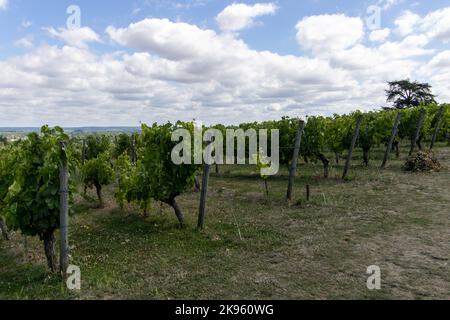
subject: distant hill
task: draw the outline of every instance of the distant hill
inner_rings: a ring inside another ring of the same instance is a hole
[[[65,132],[72,134],[100,133],[131,133],[140,132],[141,129],[137,127],[75,127],[73,128],[64,128]],[[0,133],[24,133],[39,132],[41,128],[33,127],[0,127]]]

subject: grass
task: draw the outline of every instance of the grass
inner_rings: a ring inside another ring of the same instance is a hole
[[[292,206],[286,204],[287,170],[283,168],[278,176],[269,178],[269,199],[265,197],[262,182],[252,166],[222,166],[220,174],[211,175],[205,230],[196,231],[199,194],[191,192],[180,197],[179,202],[186,215],[187,227],[180,229],[171,208],[154,203],[149,219],[143,219],[136,208],[129,206],[122,210],[112,201],[113,187],[105,188],[105,209],[97,209],[95,201],[77,195],[70,227],[71,262],[82,269],[82,291],[73,293],[66,290],[58,276],[49,274],[46,269],[42,245],[37,238],[25,238],[19,233],[13,233],[11,241],[0,240],[0,299],[356,299],[450,299],[449,234],[450,180],[450,148],[441,146],[436,153],[444,168],[440,173],[411,174],[400,171],[403,160],[391,160],[386,170],[380,171],[377,166],[381,161],[383,150],[374,150],[370,167],[360,166],[361,154],[357,153],[347,182],[340,181],[343,163],[331,166],[330,179],[323,179],[321,165],[312,163],[300,165],[295,187],[296,200]],[[382,271],[382,291],[370,291],[366,288],[367,266],[379,265]],[[306,183],[311,186],[311,199],[307,202],[304,190]]]

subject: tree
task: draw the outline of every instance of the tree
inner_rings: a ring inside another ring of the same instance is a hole
[[[20,143],[14,151],[14,164],[10,169],[13,173],[14,178],[4,199],[6,205],[7,217],[11,222],[12,229],[20,229],[22,234],[30,236],[39,236],[43,243],[48,265],[51,271],[56,271],[55,240],[54,232],[59,228],[59,170],[61,159],[60,142],[69,140],[62,128],[57,127],[53,129],[43,126],[40,134],[34,133],[29,134],[27,138]],[[69,197],[73,189],[69,188]]]
[[[110,157],[108,152],[104,152],[96,157],[85,162],[86,163],[82,166],[82,170],[83,182],[89,187],[95,187],[99,202],[99,206],[101,209],[104,205],[102,195],[102,190],[103,186],[111,183],[114,176],[114,172],[110,161]]]
[[[411,107],[416,107],[422,104],[426,104],[435,102],[435,95],[432,94],[431,90],[432,86],[427,83],[420,83],[416,81],[412,82],[408,79],[398,81],[388,82],[390,88],[386,92],[387,98],[387,102],[393,102],[396,109],[403,109]]]

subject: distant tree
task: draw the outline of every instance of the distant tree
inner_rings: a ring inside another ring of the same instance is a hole
[[[424,103],[426,104],[435,102],[435,95],[432,94],[431,90],[432,86],[427,83],[420,83],[416,81],[413,82],[408,79],[398,81],[388,82],[389,86],[389,90],[386,90],[387,102],[394,102],[394,109],[402,109],[419,106],[420,104]]]

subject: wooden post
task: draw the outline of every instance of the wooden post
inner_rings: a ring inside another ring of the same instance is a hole
[[[29,262],[28,246],[28,236],[26,235],[24,235],[24,249],[27,262],[28,260]]]
[[[197,224],[198,229],[203,229],[204,227],[205,216],[206,210],[206,206],[207,194],[209,181],[210,169],[210,165],[205,162],[209,162],[210,161],[205,161],[202,181],[201,192],[199,211],[198,222],[198,226]],[[211,142],[212,141],[208,141],[206,145],[207,145],[208,147]]]
[[[401,120],[402,114],[403,113],[399,112],[395,121],[394,125],[389,142],[384,157],[381,167],[381,169],[384,169],[385,168],[390,154],[392,150],[393,144],[397,135],[398,131],[398,127]]]
[[[363,117],[361,114],[357,120],[357,121],[353,137],[349,151],[343,174],[342,179],[345,180],[347,176],[349,170],[352,157],[354,148],[355,148],[357,140],[359,136],[360,128],[360,127],[362,123]]]
[[[295,180],[295,177],[297,169],[298,160],[301,146],[301,142],[303,133],[305,127],[305,123],[304,121],[300,121],[296,136],[295,144],[292,161],[289,172],[289,180],[287,193],[287,197],[288,201],[292,201],[293,195],[293,188]]]
[[[310,200],[310,185],[307,185],[306,188],[306,198],[309,203]]]
[[[195,176],[194,181],[194,192],[200,192],[201,188],[201,186],[198,180],[197,176]]]
[[[0,232],[2,233],[5,240],[9,240],[9,236],[8,229],[6,223],[6,222],[2,216],[0,216]]]
[[[61,154],[60,177],[60,270],[64,280],[65,278],[67,269],[69,264],[69,260],[68,256],[69,252],[68,237],[68,226],[69,222],[68,211],[68,166],[66,153],[65,148],[65,144],[61,142]]]
[[[442,117],[444,110],[444,106],[441,106],[440,110],[439,111],[437,116],[437,120],[435,130],[433,134],[432,139],[430,146],[430,150],[432,150],[436,141],[438,132],[439,132],[440,124],[441,126]]]
[[[415,150],[415,147],[419,139],[421,130],[422,128],[423,122],[426,116],[426,111],[422,109],[422,113],[419,119],[419,120],[416,132],[414,138],[411,142],[411,148],[409,154],[411,156]]]

